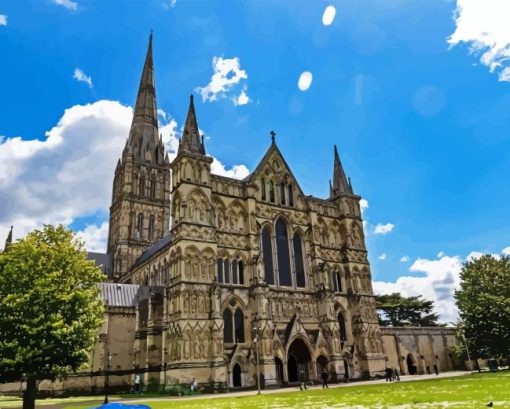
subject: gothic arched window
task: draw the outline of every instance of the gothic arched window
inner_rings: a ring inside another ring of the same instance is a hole
[[[224,274],[224,282],[227,283],[231,283],[230,272],[230,264],[228,259],[224,259],[224,266],[223,270]]]
[[[269,201],[272,203],[276,202],[275,201],[275,191],[274,184],[271,180],[269,183]]]
[[[285,193],[285,185],[282,181],[279,186],[280,196],[280,203],[281,205],[285,205],[286,204]]]
[[[265,179],[263,178],[262,177],[260,182],[261,188],[261,200],[266,200],[266,188]]]
[[[149,187],[150,193],[150,198],[155,198],[156,190],[156,181],[153,179],[151,179],[150,182],[150,189]]]
[[[239,283],[238,276],[238,263],[236,259],[234,259],[231,264],[232,268],[232,284],[237,284]]]
[[[344,316],[343,316],[342,312],[339,312],[338,317],[339,329],[340,341],[343,342],[347,341],[347,334],[346,329]]]
[[[283,219],[278,219],[276,226],[276,238],[277,250],[278,270],[279,284],[282,286],[291,286],[292,282],[290,264],[289,245],[288,238],[287,227]]]
[[[335,292],[342,292],[342,287],[341,274],[339,271],[335,271],[334,270],[332,280],[333,278],[333,288]]]
[[[223,260],[222,258],[218,258],[217,261],[217,281],[218,283],[222,283],[224,282],[223,265]]]
[[[154,217],[152,214],[149,219],[148,237],[149,240],[151,240],[153,239],[154,231]]]
[[[224,343],[232,343],[233,341],[233,330],[232,315],[231,311],[228,308],[224,310],[223,314],[224,328],[223,335],[224,339]]]
[[[294,205],[293,191],[293,187],[290,183],[288,186],[288,200],[289,206],[293,207]]]
[[[145,177],[143,176],[140,177],[139,188],[139,195],[141,196],[145,196]]]
[[[135,238],[139,240],[142,238],[143,227],[144,217],[142,213],[141,212],[138,216],[137,223],[137,227],[135,236],[136,236]]]
[[[244,342],[244,315],[241,309],[237,308],[235,312],[234,320],[235,326],[235,341],[236,343],[240,343]]]
[[[303,257],[302,242],[300,236],[295,232],[293,239],[294,257],[295,261],[296,277],[296,286],[301,288],[305,287],[305,281],[304,262]]]
[[[271,235],[269,230],[267,227],[262,230],[262,244],[263,258],[264,268],[265,280],[267,284],[274,284],[273,258],[272,253]]]
[[[240,260],[239,259],[238,264],[239,283],[239,284],[244,285],[244,265],[242,260]]]

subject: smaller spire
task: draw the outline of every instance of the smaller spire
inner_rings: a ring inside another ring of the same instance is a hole
[[[275,140],[276,134],[274,130],[271,130],[270,132],[272,143],[275,143]]]
[[[179,152],[186,151],[200,154],[205,155],[205,149],[204,145],[203,140],[200,136],[196,115],[194,106],[194,102],[193,95],[190,95],[190,103],[186,120],[184,130],[179,146]]]
[[[10,230],[6,239],[5,245],[4,248],[4,252],[8,250],[8,249],[12,243],[13,231],[13,227],[11,224]]]
[[[353,194],[352,187],[346,176],[341,163],[336,145],[334,145],[334,165],[333,182],[330,181],[330,198],[333,198],[340,194]]]

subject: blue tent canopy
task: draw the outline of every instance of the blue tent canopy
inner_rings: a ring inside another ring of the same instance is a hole
[[[151,409],[149,406],[141,404],[131,404],[113,403],[109,403],[90,409]]]

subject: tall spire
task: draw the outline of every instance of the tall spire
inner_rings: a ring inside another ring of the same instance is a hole
[[[185,124],[183,135],[180,141],[179,148],[179,153],[182,151],[186,151],[200,154],[205,155],[205,150],[203,138],[200,137],[194,106],[193,95],[190,95],[190,103],[188,112]]]
[[[346,176],[341,163],[338,153],[336,144],[334,147],[334,163],[333,184],[330,180],[330,198],[333,198],[340,194],[353,194],[352,187]]]
[[[153,33],[151,32],[146,56],[139,87],[128,141],[128,145],[133,149],[133,153],[136,159],[144,159],[145,151],[154,152],[158,144],[158,131],[157,112],[156,97],[154,75],[154,68],[152,48]]]
[[[13,226],[11,226],[5,244],[4,251],[7,251],[9,247],[12,243],[13,231]]]

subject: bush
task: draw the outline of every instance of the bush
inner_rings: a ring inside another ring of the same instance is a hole
[[[197,394],[200,392],[196,391],[191,391],[191,390],[190,386],[178,385],[166,385],[162,390],[161,392],[166,395],[173,396],[187,396]]]

